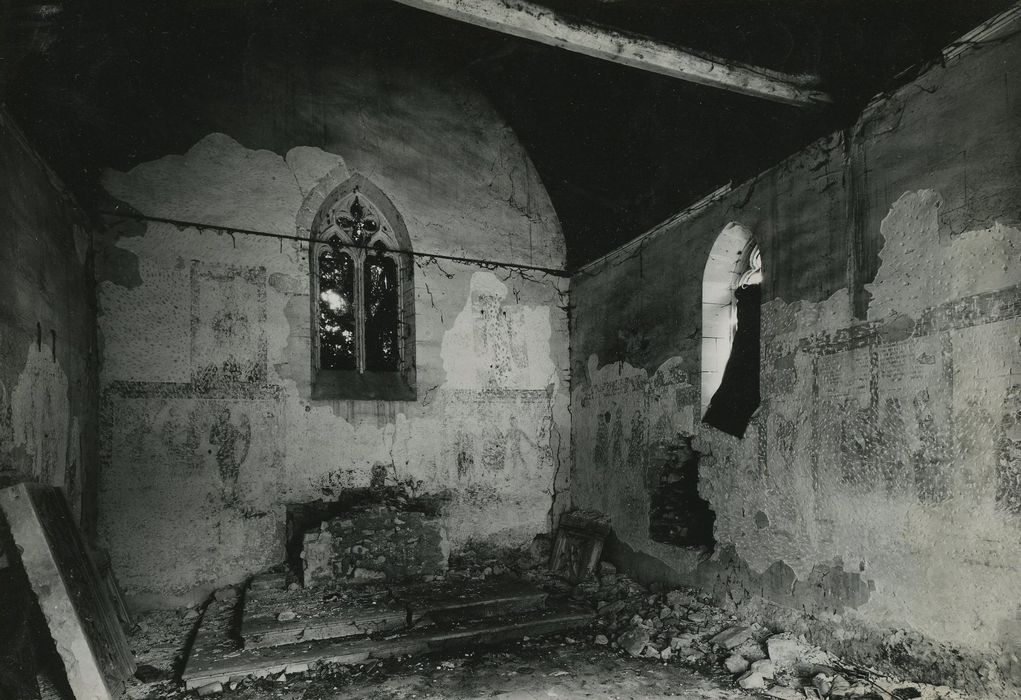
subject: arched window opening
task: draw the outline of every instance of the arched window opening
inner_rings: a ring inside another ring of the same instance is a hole
[[[763,274],[761,253],[748,230],[736,223],[730,223],[722,232],[714,245],[705,269],[703,285],[702,400],[703,422],[735,436],[742,438],[753,413],[759,406],[759,336],[761,295],[760,291]]]
[[[408,233],[388,198],[358,175],[328,196],[313,221],[310,251],[312,319],[313,398],[414,399],[413,274]]]

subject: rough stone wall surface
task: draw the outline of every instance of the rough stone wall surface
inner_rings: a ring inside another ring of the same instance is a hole
[[[374,467],[426,493],[451,492],[442,517],[452,545],[475,537],[518,543],[547,528],[553,493],[563,489],[569,472],[567,281],[546,275],[424,257],[415,258],[417,401],[311,400],[309,265],[307,244],[158,223],[112,220],[99,259],[103,471],[100,493],[100,534],[109,546],[121,584],[131,593],[164,600],[241,578],[284,559],[285,504],[330,497],[345,487],[369,486]],[[180,154],[105,173],[104,187],[115,200],[144,215],[296,236],[308,194],[360,172],[388,195],[403,218],[416,251],[559,268],[564,258],[562,234],[547,195],[521,146],[490,107],[464,85],[409,72],[362,65],[357,71],[333,64],[317,67],[317,84],[286,92],[291,126],[283,129],[257,101],[215,106],[211,122],[219,128]],[[254,68],[250,79],[264,81],[266,95],[284,92],[281,73]],[[274,151],[250,147],[272,141]]]
[[[700,210],[572,279],[573,445],[572,504],[611,514],[620,557],[654,575],[708,586],[732,605],[774,604],[812,614],[818,639],[862,658],[911,666],[911,672],[976,688],[1021,687],[1021,611],[1015,590],[1021,569],[1021,321],[1021,101],[1010,77],[1021,67],[1021,38],[1015,36],[983,46],[925,74],[867,110],[853,128],[821,141]],[[700,282],[713,241],[732,220],[748,228],[762,248],[764,265],[761,380],[763,403],[744,439],[734,439],[699,424]],[[687,441],[700,453],[700,492],[716,513],[713,557],[648,540],[650,455]]]
[[[94,299],[92,273],[92,243],[82,215],[57,180],[30,147],[10,117],[0,109],[0,259],[0,295],[4,300],[0,308],[0,482],[30,480],[61,487],[82,527],[92,530],[95,509],[97,397]]]
[[[399,582],[443,575],[447,569],[450,549],[442,519],[413,511],[396,511],[384,506],[376,506],[361,512],[323,522],[320,528],[306,533],[302,553],[305,586],[326,586],[377,579]]]

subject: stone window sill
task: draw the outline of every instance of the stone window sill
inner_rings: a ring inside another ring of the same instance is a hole
[[[417,397],[417,392],[413,383],[401,372],[360,372],[353,370],[319,370],[312,381],[312,400],[367,400],[414,401]]]

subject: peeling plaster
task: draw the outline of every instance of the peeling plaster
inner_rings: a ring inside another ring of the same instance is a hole
[[[944,198],[933,189],[904,193],[893,205],[880,226],[884,244],[881,254],[881,266],[874,282],[865,288],[874,295],[869,307],[868,320],[882,319],[893,314],[902,314],[916,318],[926,309],[959,298],[1004,288],[1016,284],[1021,277],[1021,230],[998,223],[986,229],[967,231],[953,238],[939,218]]]
[[[567,325],[560,281],[512,275],[502,280],[491,271],[459,263],[415,265],[419,401],[408,402],[364,401],[312,401],[310,397],[308,249],[298,242],[232,235],[149,222],[141,234],[111,238],[107,245],[137,260],[140,284],[128,288],[111,279],[100,280],[104,444],[108,445],[100,493],[104,517],[99,532],[111,551],[122,584],[132,594],[182,595],[189,587],[229,582],[283,559],[283,505],[334,496],[344,488],[369,485],[374,466],[386,465],[388,478],[416,483],[421,491],[449,495],[443,518],[454,546],[476,537],[520,545],[547,527],[555,479],[563,489],[568,469],[555,476],[569,454],[566,379],[558,368],[567,366]],[[295,147],[283,158],[265,151],[249,151],[227,136],[214,134],[201,140],[183,156],[170,156],[103,179],[112,194],[141,212],[275,231],[289,218],[292,234],[303,196],[344,178],[344,160],[317,148]],[[535,229],[527,215],[508,211],[493,226],[474,233],[476,239],[490,238],[492,257],[507,259]],[[425,215],[392,191],[416,243],[441,251],[448,230],[422,224]],[[219,200],[226,195],[251,204],[265,221],[253,226],[241,206],[225,208]],[[154,579],[153,543],[175,562]],[[458,207],[482,206],[495,211],[498,203],[466,201]],[[499,167],[521,167],[509,151]]]
[[[600,366],[598,355],[589,355],[586,379],[573,392],[576,463],[572,489],[576,504],[610,513],[620,543],[669,563],[692,581],[713,587],[721,567],[739,566],[750,579],[722,578],[720,591],[740,602],[757,593],[791,606],[804,606],[822,568],[862,579],[845,592],[817,601],[874,627],[892,628],[907,620],[924,636],[987,651],[999,636],[1021,560],[1018,514],[1011,511],[1015,491],[1021,495],[1014,452],[1004,451],[1012,425],[1003,414],[1021,408],[1014,384],[1021,384],[1021,328],[1017,316],[1021,271],[1018,230],[999,224],[939,240],[939,195],[930,189],[902,195],[882,222],[886,245],[876,279],[870,325],[853,321],[848,289],[840,289],[824,302],[763,303],[763,378],[766,401],[742,441],[697,424],[697,396],[683,374],[664,380],[664,367],[685,367],[685,356],[674,357],[652,375],[623,361]],[[699,491],[716,513],[715,538],[724,545],[711,560],[701,562],[692,553],[649,540],[645,464],[627,449],[637,431],[650,447],[672,431],[696,436],[694,447],[702,453]],[[981,302],[1004,319],[984,317],[970,310]]]
[[[10,400],[14,447],[23,449],[33,456],[32,472],[42,483],[65,484],[65,470],[68,463],[68,443],[70,424],[70,406],[67,377],[57,362],[53,361],[50,348],[37,346],[33,342],[28,349],[26,362],[11,393]]]
[[[1021,680],[1016,582],[1021,570],[1021,233],[1017,228],[1018,176],[1016,103],[1009,79],[1021,59],[1021,43],[1014,37],[970,54],[968,60],[934,68],[862,117],[856,127],[822,140],[747,184],[643,241],[642,256],[618,256],[572,279],[573,425],[575,444],[572,489],[575,506],[605,509],[615,529],[607,550],[620,565],[648,579],[703,585],[729,608],[820,643],[856,662],[997,697],[1016,696]],[[700,452],[700,492],[714,510],[717,547],[712,557],[647,541],[646,464],[617,457],[637,433],[654,455],[658,425],[684,429],[699,398],[681,376],[665,382],[634,368],[652,358],[699,372],[698,290],[707,254],[725,223],[739,216],[763,249],[766,293],[776,298],[763,304],[760,381],[763,403],[743,441],[694,425],[692,447]],[[627,331],[644,341],[625,346],[615,341]],[[825,188],[817,177],[826,164]]]
[[[444,333],[441,351],[446,378],[445,387],[451,389],[516,388],[544,389],[551,384],[556,389],[557,376],[550,350],[550,307],[505,304],[509,288],[490,271],[474,272],[471,277],[468,302],[454,320],[452,327]]]

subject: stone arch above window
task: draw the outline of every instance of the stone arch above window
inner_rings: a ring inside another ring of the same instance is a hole
[[[758,379],[758,360],[760,287],[763,273],[761,253],[749,229],[731,221],[719,235],[712,248],[704,270],[702,307],[701,404],[704,421],[729,433],[742,435],[749,419],[759,402]],[[734,346],[740,340],[740,349]]]
[[[311,192],[321,200],[311,221],[299,222],[299,232],[305,223],[309,238],[311,321],[312,398],[325,399],[413,400],[415,396],[414,280],[411,241],[402,218],[388,197],[365,177],[357,173],[326,194]]]

